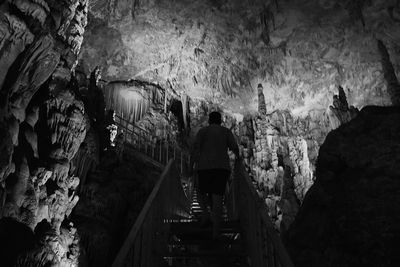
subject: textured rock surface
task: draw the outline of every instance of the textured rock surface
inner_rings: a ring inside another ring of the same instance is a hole
[[[85,27],[87,22],[88,0],[78,0],[49,1],[41,0],[10,0],[0,2],[0,110],[1,148],[0,175],[1,186],[0,217],[4,227],[0,231],[11,231],[7,234],[19,236],[16,231],[25,231],[21,225],[30,228],[31,234],[26,237],[35,244],[6,254],[5,266],[9,266],[18,261],[17,266],[76,266],[79,254],[78,244],[79,238],[74,227],[67,219],[78,200],[76,191],[80,178],[70,174],[70,164],[86,134],[87,122],[84,113],[84,107],[78,95],[74,93],[70,83],[71,71],[76,65]]]
[[[314,121],[310,118],[304,119],[294,119],[289,112],[281,112],[277,111],[273,113],[253,118],[251,124],[248,117],[243,123],[239,123],[239,129],[236,133],[239,138],[244,159],[250,173],[256,183],[260,196],[264,198],[269,210],[270,215],[276,223],[278,229],[285,231],[292,222],[300,204],[303,201],[304,195],[313,183],[314,177],[314,168],[319,146],[329,128],[329,121],[327,116],[325,122],[318,122]],[[311,134],[313,128],[317,128],[318,132]],[[254,131],[254,139],[249,138]]]
[[[314,184],[308,192],[301,208],[287,236],[287,243],[296,266],[397,266],[400,262],[396,244],[400,237],[399,218],[400,197],[398,193],[400,189],[400,173],[398,167],[400,163],[400,110],[396,108],[365,107],[355,119],[330,133],[321,147],[317,163],[316,180]]]
[[[349,104],[359,108],[367,104],[388,105],[390,101],[384,80],[376,38],[381,39],[388,49],[392,62],[399,62],[398,44],[400,39],[398,16],[399,8],[395,1],[376,0],[372,1],[290,1],[192,1],[188,0],[164,1],[146,1],[96,0],[91,7],[90,25],[83,45],[82,60],[90,69],[99,64],[105,67],[104,75],[108,80],[137,78],[157,83],[167,88],[170,82],[177,91],[186,90],[193,99],[197,97],[222,104],[223,108],[243,113],[257,110],[257,83],[263,84],[268,112],[278,109],[289,109],[296,115],[306,116],[310,111],[325,111],[339,84],[345,89]],[[394,64],[394,71],[399,74],[399,64]]]
[[[358,109],[352,106],[349,107],[347,100],[346,95],[342,87],[339,87],[339,93],[338,95],[334,95],[333,100],[333,105],[329,107],[331,112],[330,115],[330,120],[332,129],[334,129],[345,123],[349,122],[352,119],[357,116],[358,110]]]

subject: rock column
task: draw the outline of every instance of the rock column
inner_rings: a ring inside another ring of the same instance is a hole
[[[70,162],[75,155],[86,134],[88,126],[83,104],[71,87],[71,71],[75,67],[83,38],[84,29],[87,23],[88,0],[62,0],[58,1],[30,0],[10,0],[1,1],[0,8],[0,96],[0,164],[1,199],[0,204],[0,221],[8,221],[8,228],[0,231],[15,236],[15,242],[27,242],[30,237],[34,242],[34,246],[19,250],[10,246],[8,251],[2,251],[1,258],[10,263],[20,266],[54,265],[61,266],[77,266],[79,253],[79,238],[73,225],[66,220],[79,199],[75,191],[80,179],[70,174]],[[17,225],[24,227],[27,234],[24,239],[18,240],[20,230],[16,230]]]

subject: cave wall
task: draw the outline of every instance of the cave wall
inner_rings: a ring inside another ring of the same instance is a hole
[[[0,2],[0,92],[1,96],[0,111],[1,152],[2,158],[0,164],[1,197],[0,206],[2,226],[1,233],[12,237],[2,243],[1,256],[3,266],[27,266],[40,265],[77,266],[79,253],[78,236],[74,227],[67,219],[78,200],[76,189],[80,178],[70,174],[70,164],[85,137],[89,124],[85,114],[84,105],[70,82],[72,74],[71,70],[75,67],[83,38],[84,29],[87,23],[88,0],[74,0],[52,1],[9,0]]]

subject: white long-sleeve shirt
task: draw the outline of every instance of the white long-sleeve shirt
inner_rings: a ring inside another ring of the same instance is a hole
[[[230,170],[229,158],[228,153],[228,149],[231,150],[238,156],[239,149],[235,139],[231,131],[227,128],[217,124],[211,124],[208,126],[200,129],[197,133],[193,149],[194,162],[197,163],[197,170],[218,169],[225,169]]]

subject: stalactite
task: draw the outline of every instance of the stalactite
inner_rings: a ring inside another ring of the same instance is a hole
[[[187,129],[188,129],[188,122],[187,118],[188,114],[188,96],[186,94],[182,94],[181,97],[182,108],[183,114],[184,128]]]
[[[109,9],[110,15],[113,15],[115,11],[116,1],[114,0],[110,0],[108,5]]]
[[[393,66],[393,64],[391,63],[389,54],[386,47],[381,40],[378,40],[378,47],[381,57],[381,61],[384,74],[384,77],[387,83],[387,90],[390,96],[393,105],[398,106],[400,105],[400,85],[395,73]]]
[[[129,81],[121,81],[111,82],[104,87],[103,89],[106,101],[106,108],[115,110],[118,115],[126,119],[133,118],[132,122],[136,122],[142,119],[151,110],[156,110],[162,112],[164,109],[164,89],[152,84],[135,80],[131,80]]]
[[[135,12],[139,6],[140,2],[140,0],[134,0],[132,1],[131,14],[133,20],[135,17]]]
[[[165,91],[164,98],[164,112],[166,115],[167,111],[167,105],[168,97],[168,93],[169,92]]]

